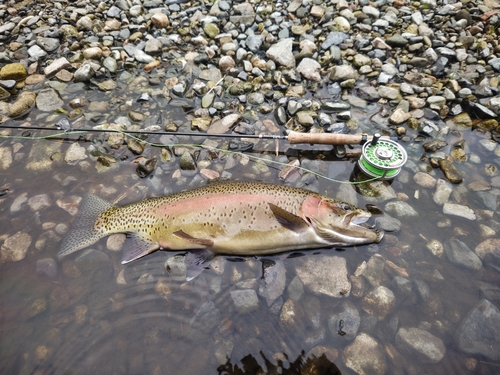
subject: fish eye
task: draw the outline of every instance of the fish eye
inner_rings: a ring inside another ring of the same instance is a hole
[[[351,207],[347,205],[346,205],[342,208],[347,211],[351,209]]]

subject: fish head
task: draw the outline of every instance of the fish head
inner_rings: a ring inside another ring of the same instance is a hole
[[[304,202],[301,209],[301,216],[305,220],[312,226],[318,236],[326,243],[333,246],[344,246],[365,244],[372,243],[378,243],[382,240],[384,233],[376,229],[365,224],[371,216],[370,212],[348,203],[328,198],[313,196],[315,197],[308,197]]]

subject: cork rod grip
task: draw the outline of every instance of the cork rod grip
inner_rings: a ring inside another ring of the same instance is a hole
[[[288,135],[287,140],[292,144],[299,144],[303,143],[318,144],[340,145],[353,144],[360,144],[363,140],[364,137],[363,134],[343,134],[321,133],[300,133],[291,131]],[[368,141],[372,139],[372,136],[365,136]],[[388,139],[390,138],[385,136],[381,139]]]

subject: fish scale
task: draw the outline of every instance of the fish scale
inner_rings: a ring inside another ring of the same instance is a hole
[[[344,202],[304,189],[260,182],[245,182],[228,181],[211,183],[199,188],[161,197],[153,198],[120,207],[113,206],[97,197],[85,197],[74,225],[78,232],[70,231],[62,244],[59,255],[63,256],[95,243],[98,239],[114,233],[128,233],[129,240],[125,242],[123,263],[129,262],[161,248],[167,250],[207,249],[214,253],[253,255],[276,253],[291,250],[379,242],[383,236],[380,232],[357,225],[370,217],[368,212]],[[88,230],[88,240],[84,233]]]

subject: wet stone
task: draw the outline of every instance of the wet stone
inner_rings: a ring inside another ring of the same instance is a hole
[[[382,320],[395,308],[396,304],[396,300],[393,292],[389,289],[383,286],[378,286],[372,290],[363,298],[362,303],[362,307],[364,311],[371,315],[373,315]]]
[[[281,296],[285,288],[286,284],[286,271],[283,261],[275,261],[274,264],[263,264],[264,270],[263,278],[260,283],[259,288],[259,295],[267,300],[267,306],[271,306],[276,299]]]
[[[221,319],[221,315],[220,311],[216,307],[213,301],[208,301],[203,304],[190,321],[190,325],[192,329],[196,332],[200,331],[205,333],[209,333],[213,331],[220,323]]]
[[[458,170],[453,163],[446,159],[442,159],[438,162],[440,168],[443,172],[448,181],[454,184],[460,184],[463,180],[462,174]]]
[[[476,220],[476,216],[473,210],[467,206],[449,202],[446,202],[443,206],[443,213],[449,215],[451,215],[461,217],[472,221]]]
[[[0,248],[0,263],[11,262],[16,262],[24,259],[31,244],[32,240],[31,236],[27,233],[19,231],[12,236],[8,237],[3,243]]]
[[[346,339],[351,340],[355,338],[359,329],[361,320],[360,317],[359,312],[352,302],[344,301],[340,306],[339,311],[330,316],[328,322],[328,326],[332,335],[337,338],[338,334]]]
[[[352,370],[357,374],[362,375],[384,375],[387,369],[387,364],[383,348],[373,337],[365,333],[362,333],[357,336],[352,344],[351,344],[343,351],[342,358],[346,366]]]
[[[408,351],[419,360],[425,363],[437,363],[442,360],[446,352],[446,349],[442,340],[428,332],[418,328],[400,328],[396,335],[396,346],[402,351]]]
[[[17,100],[10,105],[8,111],[8,116],[11,118],[15,118],[20,117],[28,113],[32,109],[35,104],[36,100],[36,94],[33,92],[25,91],[19,96]]]
[[[0,69],[0,80],[11,80],[20,81],[26,78],[27,74],[27,73],[26,69],[24,65],[20,63],[13,63],[5,65]]]
[[[38,109],[45,112],[52,112],[63,106],[64,102],[63,101],[55,90],[51,88],[47,88],[39,92],[36,98],[36,104]]]
[[[390,201],[392,202],[388,202],[385,206],[385,210],[394,214],[400,217],[414,217],[419,215],[417,211],[406,202],[402,201]]]
[[[239,313],[244,314],[248,313],[257,309],[259,305],[258,298],[256,291],[252,289],[246,289],[242,290],[236,290],[230,291],[230,295],[232,299],[236,309]]]
[[[485,264],[490,264],[495,266],[500,267],[500,238],[489,238],[477,245],[474,251]]]
[[[482,268],[482,263],[480,259],[465,243],[461,241],[456,238],[452,238],[444,245],[444,249],[448,258],[453,264],[474,270],[478,270]]]
[[[305,288],[316,294],[322,294],[337,298],[345,297],[349,296],[351,285],[348,276],[345,258],[334,256],[321,256],[309,257],[300,265],[296,266],[297,275],[301,280]]]

